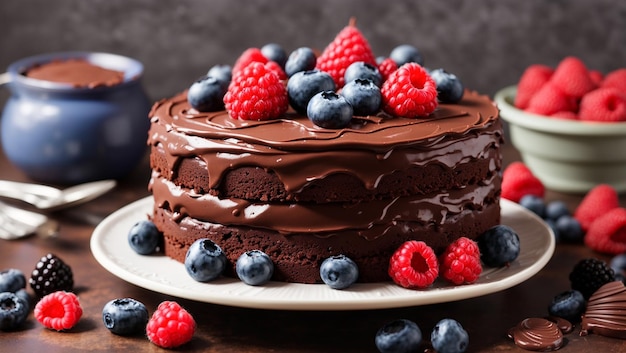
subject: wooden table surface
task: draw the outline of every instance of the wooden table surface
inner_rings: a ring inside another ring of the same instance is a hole
[[[39,258],[50,252],[56,254],[73,268],[75,288],[84,310],[84,316],[74,328],[66,332],[58,332],[46,329],[33,318],[32,311],[23,328],[13,332],[0,332],[0,352],[7,352],[141,352],[163,351],[142,336],[123,337],[112,334],[102,324],[101,313],[104,303],[116,298],[131,297],[143,302],[151,313],[162,300],[175,300],[193,314],[197,322],[197,331],[191,342],[181,347],[176,351],[187,352],[377,352],[374,342],[376,331],[387,322],[401,318],[411,319],[419,325],[424,335],[428,336],[435,323],[441,319],[450,317],[459,321],[468,331],[470,338],[469,352],[527,352],[515,346],[507,336],[507,330],[525,318],[547,316],[547,307],[553,297],[569,288],[568,274],[579,260],[588,257],[611,258],[594,253],[582,245],[570,244],[557,244],[556,252],[545,268],[528,280],[507,290],[476,298],[441,304],[392,309],[352,311],[287,311],[239,308],[190,301],[150,291],[122,280],[107,271],[92,256],[89,245],[90,237],[96,225],[111,213],[125,205],[148,195],[147,186],[149,168],[145,160],[132,175],[121,181],[113,191],[80,207],[50,215],[62,223],[58,238],[44,238],[32,237],[16,241],[0,240],[0,269],[17,268],[29,276]],[[566,344],[562,352],[626,352],[626,341],[594,335],[580,337],[576,330],[566,336]],[[0,179],[29,181],[1,155],[0,160]],[[581,199],[581,195],[566,195],[548,192],[546,200],[564,199],[572,210]],[[518,158],[517,153],[507,146],[505,157],[506,164]],[[626,198],[622,197],[622,206],[626,205]]]

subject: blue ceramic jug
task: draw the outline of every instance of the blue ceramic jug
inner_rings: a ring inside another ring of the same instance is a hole
[[[147,133],[149,126],[148,114],[151,104],[141,85],[143,66],[140,62],[127,57],[106,53],[78,52],[65,52],[34,56],[17,61],[9,66],[7,73],[3,74],[11,93],[2,113],[0,140],[5,154],[10,161],[32,179],[41,182],[57,184],[72,184],[101,179],[119,179],[130,173],[145,155]],[[33,79],[23,74],[30,68],[55,60],[80,59],[101,67],[124,72],[123,82],[111,86],[85,87],[75,87],[69,84]]]

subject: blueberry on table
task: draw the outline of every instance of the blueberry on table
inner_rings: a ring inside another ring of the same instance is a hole
[[[18,328],[27,318],[29,311],[29,305],[24,300],[14,293],[8,292],[2,292],[0,295],[0,330],[7,331]]]
[[[530,194],[522,196],[519,202],[520,205],[534,213],[539,217],[544,218],[546,213],[546,205],[544,201],[541,197],[535,195]]]
[[[0,272],[0,292],[10,292],[14,293],[21,289],[25,288],[26,284],[26,279],[24,275],[20,270],[11,268],[12,269],[7,269]]]
[[[203,238],[197,240],[191,245],[186,254],[184,263],[187,273],[195,280],[201,282],[208,282],[220,276],[226,267],[227,259],[221,248],[209,239]]]
[[[570,216],[571,214],[566,204],[562,201],[557,200],[549,202],[546,206],[545,213],[545,218],[556,220],[563,216]]]
[[[584,313],[586,306],[586,300],[580,291],[576,290],[569,290],[556,295],[549,305],[548,310],[550,315],[562,318],[574,323],[580,322],[582,314]]]
[[[152,221],[148,220],[142,220],[133,225],[128,234],[128,241],[131,248],[139,254],[146,255],[154,253],[162,243],[162,235]]]
[[[469,335],[459,322],[450,318],[446,318],[438,322],[433,329],[431,336],[431,343],[434,349],[439,353],[461,353],[466,351],[469,343]]]
[[[359,274],[358,267],[354,261],[344,255],[338,255],[327,258],[323,261],[320,267],[320,275],[323,282],[333,289],[344,289],[356,282]]]
[[[386,324],[378,330],[375,339],[376,346],[381,353],[404,353],[417,352],[422,340],[422,334],[420,329],[415,322],[405,319],[398,319]]]
[[[102,311],[102,317],[105,327],[111,332],[118,335],[128,335],[145,333],[145,328],[149,318],[148,312],[144,304],[132,298],[122,298],[120,299],[115,299],[105,304]]]
[[[307,116],[314,124],[320,127],[330,129],[338,129],[348,127],[353,116],[353,108],[344,97],[332,91],[322,91],[311,98],[307,108]]]
[[[236,262],[236,272],[240,280],[249,285],[262,285],[269,281],[273,275],[274,267],[273,263],[268,255],[259,250],[252,250],[244,253],[240,256]]]

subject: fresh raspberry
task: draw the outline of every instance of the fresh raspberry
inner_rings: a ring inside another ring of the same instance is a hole
[[[561,60],[554,72],[550,80],[553,84],[568,96],[579,99],[597,87],[590,75],[589,71],[583,62],[579,59],[573,56],[569,56]]]
[[[608,122],[617,122],[626,121],[626,94],[621,94],[617,89],[608,87],[606,88],[599,88],[585,95],[581,100],[579,114],[581,120],[589,121]]]
[[[607,74],[601,84],[601,87],[606,88],[614,88],[618,90],[622,94],[626,95],[626,68],[622,68],[613,71]]]
[[[248,48],[238,57],[233,66],[232,71],[232,75],[234,75],[250,64],[254,62],[258,62],[264,64],[265,64],[269,61],[262,53],[260,49],[256,48]]]
[[[616,255],[626,253],[626,209],[619,207],[611,210],[599,216],[590,225],[584,239],[585,244],[590,248],[596,251],[607,254]]]
[[[437,92],[436,85],[434,81],[423,67],[416,63],[408,63],[395,70],[384,83],[381,89],[381,93],[383,102],[383,110],[389,114],[396,116],[410,118],[427,116],[435,110],[437,106]]]
[[[382,77],[382,81],[384,82],[388,79],[390,75],[398,69],[398,66],[394,60],[390,58],[386,58],[378,65],[378,69]]]
[[[567,120],[579,120],[579,118],[578,114],[572,111],[560,111],[550,115],[552,117]]]
[[[449,245],[440,257],[440,272],[445,279],[457,285],[474,283],[479,277],[482,271],[479,247],[475,241],[465,237],[461,237]]]
[[[429,286],[434,282],[438,275],[439,267],[437,257],[432,248],[422,241],[411,240],[404,243],[399,247],[391,257],[388,272],[393,281],[404,288],[425,288]]]
[[[529,100],[526,110],[528,112],[541,115],[551,115],[557,112],[564,111],[575,111],[578,109],[576,99],[571,97],[566,94],[551,81],[549,81],[541,87],[539,91]]]
[[[589,73],[589,75],[591,79],[597,87],[600,87],[602,84],[605,78],[602,72],[601,72],[597,70],[590,70]]]
[[[501,189],[502,189],[501,196],[506,199],[519,203],[522,197],[526,195],[534,195],[543,198],[545,192],[545,188],[543,184],[531,171],[523,162],[517,161],[506,167],[503,173]]]
[[[189,342],[192,338],[195,332],[196,324],[192,315],[183,308],[176,302],[172,301],[163,301],[157,308],[148,322],[146,329],[146,333],[150,341],[162,348],[174,348]]]
[[[322,53],[317,59],[316,68],[330,74],[338,88],[342,88],[345,83],[344,75],[347,68],[354,62],[363,62],[371,65],[376,66],[376,60],[369,44],[367,40],[357,28],[354,20],[351,20],[349,25],[343,28],[329,45],[324,49]]]
[[[616,190],[611,186],[607,184],[600,184],[589,190],[574,211],[574,216],[579,222],[583,230],[587,231],[592,223],[595,219],[611,210],[619,207],[619,199]]]
[[[246,120],[266,120],[275,118],[286,112],[289,104],[288,99],[287,92],[284,85],[276,74],[266,68],[264,64],[254,62],[249,65],[234,75],[224,99],[225,106],[232,118]]]
[[[53,329],[58,331],[72,329],[82,316],[83,310],[75,293],[63,291],[56,291],[45,296],[37,303],[34,309],[34,315],[38,322],[39,322],[49,329]]]
[[[527,108],[531,98],[539,91],[544,84],[548,82],[554,71],[550,66],[538,64],[528,66],[521,76],[517,86],[517,92],[514,103],[515,106],[520,109],[525,109]]]
[[[280,80],[287,80],[288,78],[287,74],[285,72],[279,64],[274,61],[268,61],[265,65],[266,69],[273,72],[277,75]]]

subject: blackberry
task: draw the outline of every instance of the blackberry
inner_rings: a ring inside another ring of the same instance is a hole
[[[576,264],[569,276],[572,289],[580,291],[585,299],[589,299],[592,294],[603,285],[615,280],[615,275],[613,269],[603,261],[595,258],[588,258],[580,261]]]
[[[72,291],[74,283],[73,278],[73,274],[71,268],[55,255],[50,253],[40,259],[32,273],[29,282],[30,286],[38,297],[42,297],[46,295],[60,290],[67,291]]]

